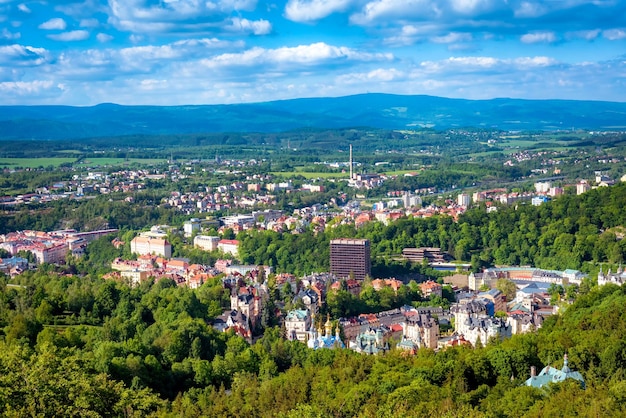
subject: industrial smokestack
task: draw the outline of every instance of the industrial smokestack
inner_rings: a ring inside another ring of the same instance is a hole
[[[352,144],[350,144],[349,160],[350,168],[349,172],[350,178],[351,181],[353,178],[353,159]]]

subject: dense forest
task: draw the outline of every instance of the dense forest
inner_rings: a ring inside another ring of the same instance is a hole
[[[393,350],[385,355],[369,357],[346,350],[309,350],[302,343],[283,340],[280,329],[268,327],[263,335],[253,346],[233,334],[218,333],[207,323],[219,310],[225,296],[219,279],[196,290],[176,286],[172,281],[147,282],[136,288],[96,278],[69,276],[50,267],[21,276],[14,284],[1,280],[0,403],[6,416],[155,416],[328,417],[503,416],[622,416],[626,411],[624,372],[626,365],[626,319],[623,307],[626,302],[626,289],[609,285],[584,293],[561,314],[549,318],[539,331],[476,348],[450,348],[437,353],[424,349],[411,358]],[[523,386],[531,366],[550,365],[561,368],[563,354],[568,353],[571,368],[581,371],[586,380],[586,389],[570,381],[540,389]]]

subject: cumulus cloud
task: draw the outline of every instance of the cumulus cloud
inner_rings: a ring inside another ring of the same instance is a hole
[[[106,6],[102,4],[101,0],[85,0],[81,2],[69,2],[69,4],[60,4],[55,6],[55,10],[63,13],[76,19],[85,18],[92,16],[96,13],[101,12],[106,12],[107,10]]]
[[[164,1],[155,4],[146,0],[109,0],[110,12],[109,22],[119,29],[126,31],[146,33],[181,32],[204,31],[217,28],[226,22],[230,22],[230,14],[254,10],[256,6],[256,0],[233,0],[211,1],[186,0]]]
[[[46,49],[29,46],[25,46],[17,44],[1,46],[0,44],[0,65],[7,64],[19,66],[36,66],[41,65],[49,61],[50,57],[50,53]]]
[[[28,95],[37,94],[44,90],[50,89],[54,87],[54,82],[49,80],[37,80],[33,81],[20,81],[0,82],[0,92],[16,95]]]
[[[353,0],[289,0],[285,7],[285,17],[290,20],[298,22],[306,22],[318,20],[326,17],[334,13],[344,11],[353,3]]]
[[[406,78],[406,73],[395,68],[377,68],[367,72],[353,72],[337,77],[337,84],[341,85],[346,84],[358,84],[368,82],[368,83],[375,82],[381,82],[386,83],[398,80],[402,80]]]
[[[3,28],[1,32],[0,33],[0,39],[9,40],[15,40],[20,38],[21,37],[21,33],[17,32],[14,33],[9,31],[7,28]]]
[[[556,42],[557,38],[554,32],[533,32],[535,33],[530,33],[522,35],[520,39],[523,43],[549,43]]]
[[[371,61],[392,60],[394,55],[386,53],[369,53],[342,46],[335,46],[321,42],[312,44],[293,47],[285,47],[270,49],[255,47],[240,53],[228,53],[219,55],[201,62],[205,67],[214,68],[240,66],[254,66],[271,64],[276,66],[296,64],[305,65],[314,65],[330,61],[340,62],[345,61]]]
[[[620,40],[626,38],[626,30],[624,29],[609,29],[602,32],[603,37],[607,39],[612,41],[616,40]]]
[[[18,10],[22,11],[24,13],[31,13],[31,11],[26,4],[22,3],[17,6],[18,8]]]
[[[476,72],[481,72],[486,70],[497,69],[501,71],[506,68],[517,68],[544,67],[557,65],[558,61],[550,57],[541,56],[531,57],[520,57],[512,59],[503,59],[495,57],[483,56],[466,56],[464,57],[451,57],[447,59],[438,61],[425,61],[421,62],[419,67],[424,71],[430,73],[439,73],[451,71]]]
[[[497,2],[490,0],[450,0],[451,5],[453,10],[460,13],[465,14],[472,14],[478,11],[484,11],[492,9],[496,6]]]
[[[468,42],[472,40],[472,35],[469,33],[464,33],[452,32],[446,35],[429,38],[436,43],[445,43],[445,44],[461,42]]]
[[[101,25],[98,19],[94,18],[88,18],[86,19],[81,19],[79,23],[79,26],[85,28],[95,28]]]
[[[597,39],[601,32],[601,29],[595,29],[591,30],[586,30],[580,31],[566,32],[565,36],[567,40],[578,39],[582,39],[590,41]]]
[[[247,20],[249,19],[234,17],[232,21],[231,25],[225,27],[224,29],[235,32],[250,33],[257,35],[266,35],[272,32],[272,26],[270,22],[264,19],[253,21]]]
[[[522,18],[533,18],[541,16],[547,12],[547,9],[545,5],[537,2],[522,1],[514,10],[515,17]]]
[[[360,11],[351,15],[350,22],[361,25],[368,25],[376,22],[382,19],[397,18],[407,19],[416,18],[419,20],[434,19],[441,16],[442,12],[437,1],[421,0],[372,0],[363,6]]]
[[[60,18],[53,18],[43,23],[38,26],[40,29],[49,30],[64,30],[68,27],[64,19]]]
[[[73,30],[75,31],[70,31],[57,34],[51,34],[46,36],[53,40],[66,42],[77,41],[81,41],[89,38],[89,32],[85,30]]]
[[[96,36],[96,38],[99,42],[104,43],[111,41],[113,38],[114,37],[110,35],[105,33],[98,33]]]
[[[400,28],[399,31],[393,31],[393,35],[384,38],[384,43],[388,45],[397,46],[410,45],[416,42],[426,39],[434,33],[437,33],[441,31],[440,27],[434,24],[424,24],[420,25],[405,25]]]

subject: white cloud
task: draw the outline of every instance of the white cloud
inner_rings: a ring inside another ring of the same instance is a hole
[[[5,28],[4,27],[0,33],[0,39],[11,40],[15,40],[20,38],[22,34],[18,32],[14,33]]]
[[[230,26],[225,27],[226,30],[235,31],[235,32],[252,33],[255,35],[266,35],[272,32],[272,26],[270,22],[264,19],[253,21],[243,18],[236,18],[232,18],[232,22]]]
[[[187,39],[174,42],[175,43],[171,44],[177,48],[183,47],[192,48],[198,47],[204,49],[226,49],[241,48],[246,44],[242,41],[227,41],[221,40],[217,38],[195,38],[193,39]]]
[[[98,19],[94,18],[88,18],[86,19],[81,19],[79,25],[80,27],[87,28],[95,28],[101,25]]]
[[[20,45],[18,44],[0,46],[0,64],[25,65],[31,66],[33,65],[37,66],[46,63],[50,59],[50,54],[46,49]]]
[[[285,7],[285,17],[290,20],[298,22],[307,22],[322,19],[334,13],[344,11],[345,11],[354,0],[289,0]]]
[[[547,32],[535,32],[526,34],[521,36],[520,40],[524,43],[538,43],[542,42],[547,43],[551,43],[556,42],[557,38],[554,32],[545,31]]]
[[[453,10],[460,13],[465,14],[471,14],[477,11],[481,11],[492,8],[494,5],[491,0],[450,0],[451,5]]]
[[[520,57],[515,59],[511,61],[504,60],[504,62],[511,62],[518,66],[527,67],[543,67],[557,65],[558,61],[553,58],[549,57],[541,56],[537,56],[535,57]]]
[[[363,6],[360,12],[350,15],[350,22],[361,25],[368,25],[376,21],[383,19],[396,18],[407,19],[413,17],[419,17],[420,19],[435,18],[441,15],[442,11],[436,1],[422,0],[372,0]]]
[[[165,60],[180,57],[184,52],[175,48],[170,45],[164,45],[162,46],[141,46],[125,48],[118,51],[119,55],[127,62],[141,62],[147,60]]]
[[[208,59],[202,60],[202,64],[211,68],[215,68],[233,66],[256,66],[264,64],[271,64],[276,65],[291,64],[314,65],[329,61],[374,61],[389,60],[393,59],[393,55],[386,53],[370,53],[362,52],[343,46],[334,46],[321,42],[308,45],[302,45],[294,47],[284,47],[273,49],[268,49],[257,47],[247,50],[241,53],[227,53]]]
[[[18,95],[26,95],[39,94],[43,90],[47,90],[54,87],[54,82],[49,80],[36,80],[34,81],[20,81],[0,82],[0,92],[8,93]]]
[[[434,37],[430,38],[432,42],[439,43],[444,43],[446,44],[451,43],[464,42],[468,42],[472,40],[472,35],[469,33],[452,32],[446,35]]]
[[[544,15],[547,11],[546,7],[542,4],[533,2],[523,1],[518,7],[514,9],[514,13],[515,17],[522,18],[533,18],[538,17]]]
[[[51,34],[46,36],[49,38],[58,41],[68,42],[71,41],[79,41],[87,39],[89,36],[89,32],[85,30],[75,30],[73,31],[65,32],[58,34]]]
[[[600,28],[594,30],[587,30],[570,32],[566,32],[565,37],[570,40],[575,39],[582,39],[590,41],[597,39],[601,32]]]
[[[618,40],[620,40],[626,38],[626,30],[622,29],[611,29],[609,30],[604,30],[602,34],[604,38],[605,38],[611,41]]]
[[[233,0],[211,1],[189,0],[162,1],[154,4],[145,0],[109,0],[110,12],[109,22],[119,29],[132,32],[157,33],[172,31],[183,32],[188,31],[207,30],[218,26],[233,13],[238,13],[242,11],[253,11],[256,6],[256,0]]]
[[[397,46],[410,45],[425,39],[432,34],[440,32],[440,27],[434,24],[423,24],[419,25],[405,25],[400,29],[400,33],[384,38],[384,43],[388,45]]]
[[[72,2],[68,4],[63,4],[55,6],[55,10],[59,11],[78,20],[78,19],[83,18],[87,18],[91,17],[99,12],[107,13],[107,9],[105,5],[102,4],[101,0],[85,0],[82,2]]]
[[[53,18],[43,23],[38,26],[40,29],[49,30],[64,30],[68,27],[64,19],[60,18]]]
[[[22,3],[17,6],[19,10],[23,12],[24,13],[31,13],[31,11],[26,4]]]
[[[496,70],[500,72],[505,72],[512,68],[517,69],[523,68],[526,69],[537,67],[545,67],[558,65],[558,61],[550,57],[541,56],[531,57],[520,57],[512,59],[502,59],[494,57],[480,56],[467,56],[463,57],[451,57],[447,59],[438,61],[424,61],[420,63],[420,69],[428,73],[463,72],[482,72],[486,70]]]
[[[149,91],[160,89],[161,90],[168,88],[169,84],[167,80],[163,79],[144,79],[140,81],[139,86],[140,90]]]
[[[104,43],[111,41],[113,38],[114,37],[110,35],[105,33],[98,33],[96,36],[96,38],[99,42]]]

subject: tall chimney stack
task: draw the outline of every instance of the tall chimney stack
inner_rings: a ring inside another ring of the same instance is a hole
[[[354,179],[353,178],[353,157],[352,148],[352,144],[350,144],[349,158],[350,170],[349,169],[350,180]]]

